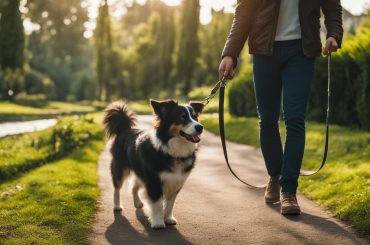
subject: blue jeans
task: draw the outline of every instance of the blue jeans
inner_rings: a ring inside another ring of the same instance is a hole
[[[271,177],[280,176],[280,182],[283,192],[287,192],[296,193],[298,185],[298,179],[303,157],[305,144],[305,113],[313,76],[315,59],[306,57],[303,53],[301,40],[291,40],[287,41],[280,41],[274,42],[273,56],[253,55],[253,66],[254,82],[257,105],[257,110],[259,115],[260,135],[260,143],[262,152],[268,173]],[[282,98],[283,115],[285,120],[286,130],[284,148],[283,150],[279,129],[279,121],[281,105]]]

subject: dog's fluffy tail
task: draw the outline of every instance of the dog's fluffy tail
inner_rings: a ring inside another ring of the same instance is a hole
[[[128,109],[128,108],[127,104],[123,101],[116,101],[107,106],[103,120],[103,122],[106,134],[109,138],[122,134],[125,131],[129,129],[134,126],[135,126],[136,122],[136,117],[135,113]]]

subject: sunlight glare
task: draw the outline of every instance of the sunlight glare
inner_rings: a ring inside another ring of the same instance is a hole
[[[166,5],[171,6],[175,6],[180,4],[181,2],[181,0],[163,0],[163,3],[164,1]]]

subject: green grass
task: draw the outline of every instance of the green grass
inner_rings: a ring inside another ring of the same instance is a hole
[[[96,208],[97,200],[99,194],[97,184],[97,170],[96,163],[103,146],[103,140],[93,140],[80,148],[75,150],[64,159],[45,165],[30,172],[15,180],[0,185],[0,244],[88,244],[87,237]]]
[[[299,183],[299,191],[303,193],[307,196],[328,207],[335,213],[338,218],[350,222],[357,230],[366,235],[370,235],[370,133],[365,131],[332,125],[330,131],[329,153],[327,163],[324,169],[316,175],[309,177],[301,177]],[[225,120],[226,136],[229,140],[240,143],[259,147],[258,118],[236,118],[226,115]],[[325,125],[308,121],[307,126],[306,146],[303,164],[303,168],[310,169],[316,169],[321,162],[324,148],[325,132]],[[218,134],[218,120],[217,115],[202,115],[202,122],[208,130]],[[284,123],[281,123],[281,136],[285,135]]]
[[[128,104],[129,108],[137,114],[142,114],[147,115],[152,114],[152,108],[151,108],[149,100],[146,101],[144,100],[140,101],[129,101]]]
[[[8,102],[0,102],[0,121],[16,121],[37,119],[54,117],[58,115],[75,114],[82,114],[95,111],[95,107],[92,105],[81,105],[72,103],[62,102],[48,102],[47,106],[39,107],[35,107],[20,105]]]
[[[56,126],[42,131],[21,135],[5,137],[0,139],[0,183],[11,178],[14,178],[21,173],[25,172],[42,165],[52,160],[62,157],[76,147],[80,147],[90,139],[103,138],[101,125],[96,124],[91,117],[81,116],[77,116],[73,117],[67,117],[59,118]]]
[[[97,184],[97,164],[98,157],[104,145],[102,127],[100,122],[103,113],[94,113],[87,116],[64,117],[59,119],[55,127],[38,132],[4,138],[0,140],[0,178],[0,244],[88,244],[87,238],[96,209],[99,192]]]
[[[153,113],[152,109],[150,105],[149,101],[130,101],[128,104],[129,108],[139,114],[149,115]],[[205,109],[204,113],[213,113],[218,112],[218,99],[216,98],[212,99]],[[179,100],[179,104],[183,104],[186,102],[180,101]],[[225,110],[227,111],[227,103],[225,106]]]

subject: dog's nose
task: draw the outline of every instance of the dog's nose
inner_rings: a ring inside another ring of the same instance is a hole
[[[196,125],[195,128],[195,129],[198,133],[202,133],[203,129],[203,126],[199,124],[200,125]]]

